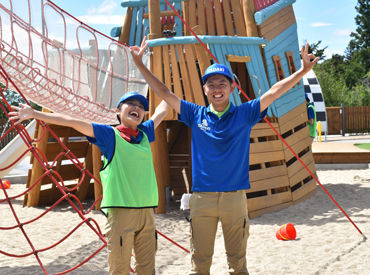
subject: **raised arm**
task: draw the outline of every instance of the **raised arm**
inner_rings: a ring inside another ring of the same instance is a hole
[[[149,85],[157,95],[167,102],[169,106],[171,106],[176,112],[180,114],[181,108],[181,99],[179,98],[168,89],[163,82],[162,82],[144,65],[142,61],[142,57],[144,53],[146,48],[148,47],[148,43],[146,42],[146,38],[145,36],[140,47],[136,46],[130,47],[130,51],[132,55],[133,60],[145,79]]]
[[[162,121],[164,119],[168,112],[168,105],[163,99],[160,104],[156,107],[155,111],[151,118],[153,120],[154,124],[154,128],[158,128],[157,127]]]
[[[66,115],[57,113],[50,113],[42,112],[35,110],[31,107],[24,104],[20,104],[20,107],[12,106],[15,111],[9,113],[10,117],[9,120],[16,121],[15,124],[19,124],[21,122],[25,120],[31,119],[35,119],[43,121],[47,123],[57,125],[70,127],[87,136],[94,137],[94,133],[92,124],[88,122],[82,120],[76,119]]]
[[[261,112],[265,110],[273,101],[277,99],[286,92],[294,86],[306,73],[312,69],[319,59],[319,57],[316,57],[312,54],[308,54],[308,42],[305,47],[301,49],[302,63],[303,61],[302,67],[297,71],[286,78],[276,83],[261,97],[260,102],[260,108]]]

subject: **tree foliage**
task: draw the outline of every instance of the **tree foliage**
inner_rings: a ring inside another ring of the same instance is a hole
[[[356,31],[351,33],[352,38],[349,43],[346,50],[346,55],[341,55],[335,54],[330,58],[316,65],[315,72],[318,78],[324,95],[325,101],[327,106],[338,106],[343,103],[347,106],[370,106],[370,41],[370,7],[369,0],[358,0],[356,8],[358,14],[355,19],[357,26]],[[320,56],[321,52],[315,53],[320,45],[321,41],[310,45],[314,54]]]

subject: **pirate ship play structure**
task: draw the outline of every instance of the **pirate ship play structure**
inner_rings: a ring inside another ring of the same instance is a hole
[[[209,65],[215,62],[208,51],[220,62],[228,66],[238,77],[241,89],[246,92],[246,97],[236,89],[230,98],[234,105],[240,105],[248,99],[258,98],[267,91],[273,84],[294,72],[301,66],[297,33],[297,25],[293,9],[294,0],[173,0],[169,2],[162,0],[132,0],[122,2],[121,6],[127,9],[123,26],[112,29],[111,35],[119,38],[120,42],[130,45],[140,45],[144,36],[148,35],[150,51],[150,69],[174,93],[181,98],[200,105],[208,104],[202,89],[201,76]],[[251,187],[247,192],[247,201],[250,217],[290,205],[306,198],[316,191],[315,181],[299,160],[277,135],[281,135],[309,170],[315,173],[314,161],[311,149],[311,142],[306,124],[307,116],[303,80],[271,105],[268,111],[268,121],[276,129],[277,133],[263,120],[252,129],[250,144],[250,167],[239,167],[250,174]],[[177,116],[172,110],[156,131],[156,140],[152,145],[153,158],[158,182],[160,202],[157,212],[163,214],[166,210],[166,196],[171,191],[172,198],[178,198],[191,187],[191,155],[190,130],[183,124],[177,121]],[[82,155],[86,156],[86,164],[93,169],[95,178],[99,176],[100,160],[96,149],[84,145]],[[149,89],[150,116],[161,100]],[[42,171],[34,166],[29,177],[29,185]],[[93,191],[85,186],[81,194],[82,198]],[[195,32],[206,48],[194,37]],[[95,190],[95,194],[99,194],[99,190]]]
[[[113,29],[111,34],[118,37],[121,42],[131,45],[140,45],[143,36],[148,35],[151,52],[151,71],[160,79],[179,97],[200,105],[207,104],[202,89],[201,77],[206,67],[215,62],[193,35],[186,25],[191,27],[220,63],[226,64],[237,76],[240,81],[240,86],[251,99],[259,97],[278,81],[291,74],[301,66],[296,22],[293,9],[294,0],[186,0],[170,0],[171,8],[165,0],[157,1],[136,0],[125,1],[121,4],[127,11],[123,26]],[[262,121],[252,129],[250,149],[250,171],[245,167],[239,167],[250,173],[251,189],[247,190],[248,208],[251,216],[289,205],[305,198],[316,191],[315,181],[293,154],[278,137],[268,124]],[[174,196],[187,192],[187,181],[191,186],[191,165],[190,132],[185,125],[178,122],[176,114],[172,112],[157,133],[158,139],[152,148],[162,203],[159,208],[159,212],[164,212],[165,190],[168,186]],[[301,81],[269,107],[268,119],[277,131],[287,142],[311,171],[315,173],[314,161],[310,147],[311,143],[306,125],[307,118],[303,82]],[[230,100],[237,105],[245,102],[246,98],[236,90]],[[151,114],[160,100],[151,90],[149,94]],[[183,17],[184,21],[180,20],[176,13]]]

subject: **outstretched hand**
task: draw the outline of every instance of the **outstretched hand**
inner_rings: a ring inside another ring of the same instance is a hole
[[[306,72],[310,71],[318,61],[319,59],[319,57],[315,57],[315,55],[311,53],[312,54],[308,54],[308,51],[309,45],[307,42],[304,48],[303,46],[301,49],[301,54],[303,65],[303,70]]]
[[[34,117],[34,109],[28,105],[20,103],[20,107],[15,106],[11,106],[14,111],[10,112],[9,113],[9,120],[14,121],[15,121],[15,125],[16,125],[22,122],[22,121],[30,119]]]
[[[138,46],[131,46],[129,49],[132,56],[134,62],[137,64],[142,61],[142,58],[145,51],[148,46],[148,44],[146,41],[146,35],[143,39],[140,47]]]

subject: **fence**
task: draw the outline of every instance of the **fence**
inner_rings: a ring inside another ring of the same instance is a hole
[[[4,135],[6,132],[11,126],[7,119],[0,119],[0,150],[1,150],[17,135],[17,131],[14,129],[13,129],[6,135]],[[26,122],[22,122],[23,126],[24,126],[28,125],[29,121],[24,121]]]
[[[341,107],[326,107],[328,126],[328,134],[358,133],[370,133],[370,106],[356,106],[354,107],[344,107],[344,122],[345,129],[343,129],[343,116]]]

